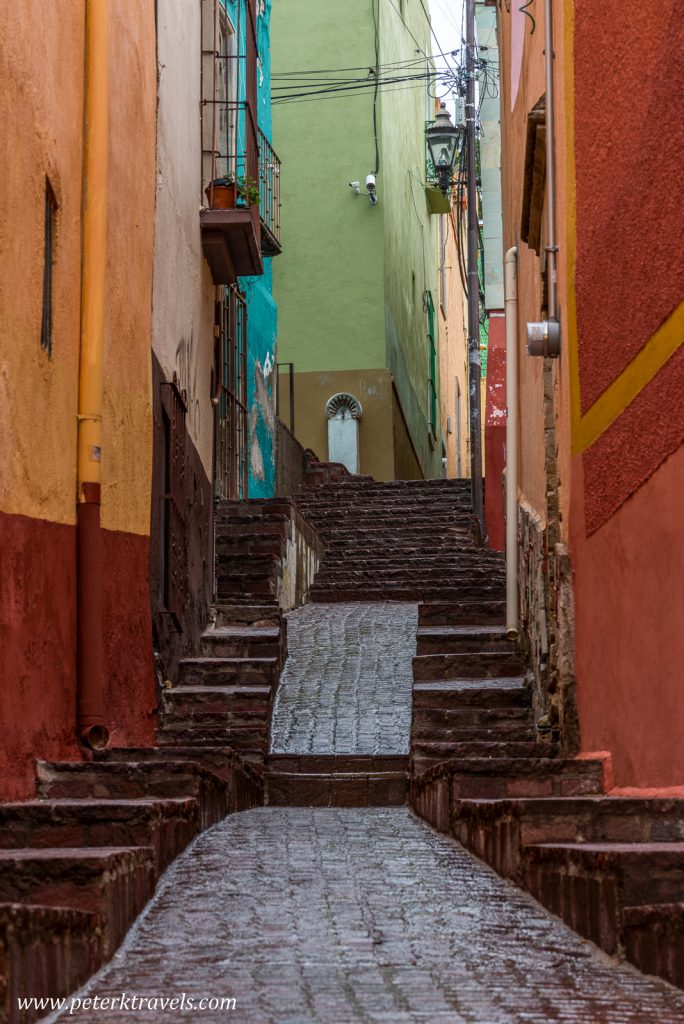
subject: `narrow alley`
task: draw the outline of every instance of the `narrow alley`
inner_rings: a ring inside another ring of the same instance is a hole
[[[0,32],[0,560],[0,1024],[610,1024],[684,1024],[684,291],[682,169],[684,162],[684,0],[127,0],[25,0],[3,4]]]

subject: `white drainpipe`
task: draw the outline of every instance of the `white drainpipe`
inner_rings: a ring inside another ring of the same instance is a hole
[[[518,636],[518,570],[517,507],[518,485],[517,477],[518,453],[518,335],[517,312],[517,247],[513,246],[506,252],[504,264],[505,276],[506,385],[506,404],[507,408],[506,429],[506,632],[508,639],[515,641]]]

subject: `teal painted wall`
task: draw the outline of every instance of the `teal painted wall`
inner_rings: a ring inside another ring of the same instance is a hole
[[[247,388],[249,449],[248,472],[248,496],[253,498],[272,497],[275,489],[275,437],[276,433],[275,400],[275,368],[278,324],[276,303],[273,296],[273,281],[272,260],[265,257],[263,276],[239,278],[239,286],[246,296],[247,308]],[[272,135],[271,100],[271,57],[270,32],[271,0],[257,0],[257,42],[259,57],[257,72],[257,109],[258,125],[270,141]],[[226,9],[233,22],[238,16],[236,0],[226,0]],[[242,8],[239,19],[241,26],[245,25],[244,0],[238,0]],[[240,94],[244,96],[244,75],[241,70],[240,79]]]

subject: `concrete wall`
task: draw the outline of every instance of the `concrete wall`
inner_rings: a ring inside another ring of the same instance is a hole
[[[4,215],[0,246],[0,335],[2,455],[0,465],[0,545],[3,561],[0,588],[0,634],[4,671],[0,711],[4,740],[0,756],[0,798],[23,798],[33,793],[33,758],[80,757],[75,736],[76,692],[76,428],[79,355],[83,138],[85,3],[65,0],[48,6],[30,1],[7,8],[0,23],[0,120],[5,138],[0,186]],[[148,591],[151,452],[150,305],[154,219],[154,145],[155,101],[154,6],[151,0],[134,6],[110,3],[110,167],[108,209],[102,480],[105,678],[108,723],[114,745],[151,742],[155,704]],[[44,212],[46,175],[57,200],[53,277],[53,355],[41,349]]]

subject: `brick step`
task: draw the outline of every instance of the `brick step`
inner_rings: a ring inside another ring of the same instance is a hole
[[[530,719],[523,718],[507,724],[504,718],[504,726],[495,727],[467,725],[463,727],[454,727],[429,723],[417,726],[414,719],[412,730],[411,741],[412,746],[417,743],[425,741],[431,742],[460,743],[482,742],[493,743],[534,743],[538,741],[538,737]]]
[[[368,772],[331,772],[310,774],[266,771],[265,775],[266,804],[277,806],[338,806],[355,807],[378,806],[398,806],[406,803],[408,784],[406,771]]]
[[[244,625],[242,626],[220,627],[207,630],[201,636],[201,655],[211,658],[238,658],[267,657],[279,660],[281,651],[281,630],[277,627],[256,627]]]
[[[461,653],[429,654],[419,655],[413,658],[413,673],[415,681],[466,679],[489,679],[519,677],[524,677],[527,665],[525,660],[513,649],[501,651],[474,651]]]
[[[254,556],[247,553],[236,554],[231,552],[224,552],[219,544],[217,547],[217,555],[216,574],[217,580],[224,578],[230,578],[238,575],[242,578],[249,579],[274,578],[281,558],[280,554],[273,554]]]
[[[310,592],[310,600],[321,603],[334,602],[375,601],[401,601],[420,602],[435,597],[439,597],[447,601],[469,604],[471,602],[480,605],[488,599],[490,593],[500,593],[501,587],[493,591],[466,587],[455,589],[447,584],[443,587],[431,586],[389,585],[385,584],[378,588],[369,584],[343,587],[324,587],[315,583]],[[479,616],[479,610],[472,614]],[[506,606],[501,602],[501,608]]]
[[[430,566],[434,564],[447,565],[467,570],[474,569],[482,572],[505,569],[500,559],[483,557],[481,549],[475,547],[465,548],[455,548],[453,544],[426,544],[422,547],[416,545],[414,541],[403,546],[399,554],[395,545],[388,543],[371,548],[340,544],[332,537],[329,542],[325,556],[326,565],[344,565],[353,560],[354,568],[368,568],[376,566],[399,567],[408,564],[418,567],[425,565]]]
[[[434,503],[426,503],[422,506],[413,506],[409,503],[400,501],[393,507],[385,503],[351,506],[345,504],[332,508],[320,508],[308,514],[309,520],[315,522],[317,527],[342,525],[347,527],[396,522],[397,514],[401,515],[403,522],[419,522],[449,525],[460,525],[469,530],[473,523],[472,513],[445,505],[438,505]]]
[[[63,907],[43,906],[31,904],[3,903],[0,907],[0,976],[4,983],[0,992],[0,1020],[14,1024],[32,1024],[42,1012],[38,1010],[24,1011],[18,1017],[17,1000],[33,997],[37,999],[65,997],[77,989],[100,968],[104,959],[98,929],[98,919],[94,913]]]
[[[414,712],[424,709],[491,708],[530,708],[530,691],[524,687],[523,677],[506,677],[495,680],[475,679],[462,679],[413,683],[413,704]]]
[[[462,492],[470,497],[470,479],[449,479],[439,478],[424,480],[406,480],[376,481],[370,478],[354,476],[349,479],[321,484],[309,493],[315,494],[330,492],[339,494],[360,492],[385,494],[395,492],[424,492],[429,493],[443,491],[449,491]],[[310,492],[302,491],[302,497]]]
[[[684,798],[632,798],[601,795],[588,797],[493,800],[460,800],[453,803],[451,830],[456,839],[504,876],[520,881],[522,848],[539,843],[614,842],[638,843],[684,841]]]
[[[270,686],[231,686],[225,687],[213,685],[209,686],[182,686],[165,690],[163,694],[163,714],[208,713],[238,715],[242,713],[268,715],[270,711],[271,691]]]
[[[285,532],[283,530],[283,537],[269,536],[264,537],[260,535],[236,537],[230,536],[221,537],[216,546],[216,550],[219,557],[224,560],[228,559],[235,560],[248,558],[257,560],[262,559],[279,559],[284,556],[287,548]]]
[[[231,811],[237,811],[261,805],[263,801],[263,781],[234,749],[227,745],[186,745],[175,745],[170,748],[161,746],[146,748],[121,748],[111,747],[95,753],[95,761],[117,761],[121,762],[134,761],[190,761],[202,765],[227,783],[231,799]]]
[[[229,627],[237,628],[244,624],[256,627],[273,627],[280,628],[282,621],[282,613],[275,599],[274,597],[270,601],[254,603],[246,602],[241,603],[219,602],[214,609],[216,617],[215,628],[219,629]]]
[[[202,828],[214,823],[209,820],[202,826],[199,801],[195,796],[161,799],[148,797],[123,800],[56,799],[0,804],[0,849],[32,848],[132,846],[150,847],[154,852],[155,873],[157,877],[187,845]]]
[[[510,733],[529,733],[532,728],[530,712],[526,707],[505,708],[469,707],[460,707],[452,708],[423,708],[417,707],[413,709],[412,738],[443,740],[458,738],[451,735],[453,730],[465,731],[472,728],[494,730],[501,734],[502,741],[515,738]]]
[[[270,753],[267,760],[267,768],[271,771],[281,773],[328,774],[343,773],[378,773],[402,771],[407,772],[409,765],[409,755],[403,755],[307,754]]]
[[[513,758],[538,757],[552,758],[558,755],[557,745],[540,743],[532,740],[524,741],[445,741],[420,739],[412,741],[411,747],[412,751],[411,757],[412,773],[418,775],[437,764],[453,759],[464,760],[472,758]]]
[[[470,626],[419,627],[417,635],[417,655],[496,651],[514,653],[516,648],[506,636],[506,629],[504,625],[484,627]]]
[[[422,601],[419,606],[419,629],[425,626],[445,626],[460,627],[467,626],[480,627],[490,625],[500,625],[505,627],[506,604],[503,598],[470,601],[467,605],[455,604],[451,601],[433,600]]]
[[[102,960],[109,959],[122,940],[133,921],[153,894],[155,884],[153,851],[148,847],[61,848],[0,850],[0,902],[31,904],[56,907],[66,907],[94,914],[96,928],[101,929]]]
[[[411,538],[413,542],[429,542],[429,538],[441,544],[448,538],[468,544],[468,538],[472,538],[472,532],[469,524],[455,520],[451,517],[420,516],[416,517],[396,514],[383,519],[367,519],[352,523],[348,517],[335,524],[312,520],[318,532],[325,540],[333,539],[338,542],[356,543],[368,546],[378,541],[391,542],[393,535],[399,539]]]
[[[274,512],[288,513],[293,508],[293,500],[289,497],[273,497],[271,498],[248,498],[224,499],[219,502],[216,509],[216,515],[232,514],[241,515],[249,515],[270,514]]]
[[[276,657],[201,657],[184,659],[179,663],[179,687],[246,687],[250,688],[267,686],[272,689],[276,683],[279,665]]]
[[[684,988],[684,901],[675,903],[625,907],[623,911],[622,942],[626,958],[644,973],[658,976],[680,988]]]
[[[288,523],[292,517],[291,507],[270,507],[261,509],[251,506],[245,501],[242,505],[229,508],[219,505],[215,514],[215,520],[216,528],[225,532],[225,528],[232,525],[241,525],[254,524],[275,525]]]
[[[250,605],[256,599],[264,599],[275,596],[275,579],[263,578],[248,579],[236,573],[235,577],[225,577],[217,581],[217,596],[220,601],[228,601],[239,604],[241,600]]]
[[[523,758],[487,758],[457,759],[437,765],[414,778],[418,791],[430,786],[437,779],[444,780],[450,791],[452,800],[482,798],[494,800],[512,797],[577,796],[603,793],[603,761],[538,758]]]
[[[467,585],[474,586],[478,583],[483,586],[503,585],[505,581],[505,573],[490,570],[470,569],[444,564],[436,564],[432,567],[423,565],[412,567],[408,565],[388,567],[367,568],[351,559],[347,564],[343,561],[330,564],[326,557],[321,565],[316,580],[321,585],[350,585],[377,580],[385,585],[390,585],[396,582],[404,586],[410,579],[429,585],[441,580],[446,581],[449,586]]]
[[[684,894],[684,842],[635,844],[621,843],[539,844],[526,846],[523,851],[522,876],[524,885],[536,899],[580,934],[594,942],[610,954],[619,952],[626,906],[643,906],[680,902]]]
[[[215,537],[217,549],[224,540],[229,543],[241,540],[264,540],[268,538],[286,538],[290,528],[290,521],[287,517],[281,516],[271,520],[237,518],[233,521],[217,522],[215,528]]]
[[[179,719],[165,724],[158,732],[157,741],[159,747],[169,751],[169,755],[173,757],[173,747],[178,746],[195,747],[200,750],[207,747],[228,746],[251,764],[257,753],[262,761],[268,750],[268,723],[251,726],[230,726],[213,722],[209,724],[201,724],[194,720]]]
[[[203,828],[222,819],[229,811],[229,795],[224,781],[202,765],[186,761],[174,761],[170,758],[163,761],[143,762],[38,762],[36,767],[37,795],[40,799],[130,799],[144,797],[193,797],[199,800],[201,808],[201,824]]]

